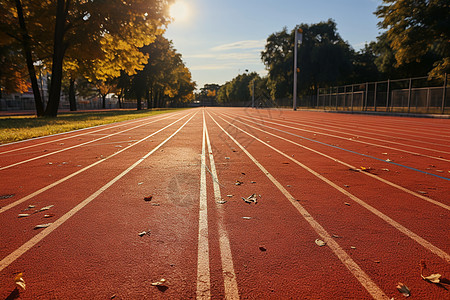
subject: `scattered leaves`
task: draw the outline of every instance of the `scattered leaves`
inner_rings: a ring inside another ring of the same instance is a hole
[[[16,275],[14,279],[16,285],[24,290],[25,290],[26,286],[25,282],[23,278],[23,273],[20,273]]]
[[[159,280],[160,281],[154,282],[150,285],[155,286],[161,286],[165,285],[166,281],[167,280],[163,278]]]
[[[410,292],[409,288],[405,285],[403,283],[399,282],[396,287],[399,292],[403,294],[403,296],[408,297],[410,296]]]
[[[34,228],[35,230],[49,227],[52,223],[46,223],[48,224],[44,224],[36,225]]]
[[[326,244],[323,240],[317,239],[316,238],[315,242],[317,245],[321,247],[326,245]]]
[[[257,204],[257,200],[258,196],[261,197],[260,195],[253,194],[246,198],[242,197],[241,197],[245,202],[250,204],[253,203]]]
[[[50,205],[42,208],[38,211],[36,212],[40,212],[48,210],[53,207],[54,207],[54,205]]]

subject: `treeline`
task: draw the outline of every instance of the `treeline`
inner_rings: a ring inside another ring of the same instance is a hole
[[[316,95],[318,88],[355,83],[429,75],[430,78],[443,78],[444,74],[450,73],[450,11],[448,1],[440,0],[433,1],[417,0],[384,0],[375,13],[380,19],[379,26],[383,31],[376,40],[367,44],[360,51],[356,51],[338,34],[336,23],[332,20],[315,24],[300,24],[296,27],[303,29],[303,42],[298,50],[298,86],[299,96]],[[256,98],[261,97],[274,100],[292,98],[293,88],[293,54],[295,29],[289,30],[284,27],[281,31],[271,34],[267,39],[265,48],[260,57],[268,72],[267,76],[262,78],[256,73],[243,73],[221,86],[217,91],[216,101],[221,104],[235,104],[250,100],[254,89]]]
[[[0,89],[7,92],[24,91],[32,87],[38,116],[57,116],[61,91],[67,91],[69,95],[71,110],[76,110],[75,96],[94,87],[104,100],[108,93],[116,93],[121,101],[124,98],[137,100],[138,109],[141,109],[141,100],[146,99],[148,107],[161,106],[168,102],[176,105],[192,98],[195,85],[179,54],[174,49],[172,43],[163,37],[164,28],[169,22],[168,7],[174,0],[149,0],[145,1],[131,0],[89,1],[64,0],[46,1],[34,1],[18,0],[12,1],[0,0],[0,8],[2,15],[0,22],[0,60],[2,67],[0,71]],[[48,98],[44,100],[39,88],[38,77],[49,74],[49,85]]]

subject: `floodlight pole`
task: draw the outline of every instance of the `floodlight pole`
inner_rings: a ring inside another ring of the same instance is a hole
[[[293,94],[293,110],[296,111],[297,109],[297,87],[298,67],[298,60],[297,56],[298,50],[298,46],[299,42],[301,45],[302,41],[302,34],[303,32],[301,28],[296,28],[295,31],[294,52],[294,73]]]
[[[255,77],[252,81],[252,107],[253,109],[255,107],[254,103],[255,97],[254,93],[255,95],[255,85],[254,87],[255,83]]]

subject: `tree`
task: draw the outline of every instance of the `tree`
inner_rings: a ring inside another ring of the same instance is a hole
[[[450,71],[450,6],[447,0],[383,0],[383,4],[378,7],[375,13],[378,17],[382,19],[379,23],[379,27],[387,30],[386,37],[393,50],[397,66],[401,66],[407,64],[415,62],[421,62],[425,60],[433,60],[433,64],[428,71],[430,76],[442,76]]]
[[[240,74],[230,81],[221,86],[217,93],[217,101],[222,104],[241,104],[244,102],[248,102],[251,98],[251,82],[259,77],[255,71],[249,74],[245,73],[244,74]]]
[[[304,23],[298,26],[303,29],[303,42],[298,51],[299,71],[299,84],[300,94],[316,94],[318,85],[323,86],[342,83],[348,79],[352,70],[352,51],[348,43],[343,40],[337,32],[337,27],[335,22],[331,19],[325,22],[309,25]],[[293,85],[293,59],[294,39],[295,29],[289,33],[285,27],[282,31],[273,34],[268,37],[265,49],[261,54],[261,58],[269,72],[267,84],[273,99],[289,98],[292,97]]]
[[[15,0],[16,5],[12,6],[12,1],[0,1],[0,5],[12,14],[10,19],[0,20],[0,30],[22,43],[36,100],[39,94],[33,83],[36,77],[32,63],[37,61],[41,61],[52,69],[48,104],[43,114],[39,108],[37,115],[56,116],[60,98],[64,62],[68,60],[82,68],[94,66],[95,70],[94,74],[99,77],[106,74],[110,77],[117,77],[124,68],[130,75],[137,69],[141,68],[148,58],[138,49],[153,42],[156,36],[162,34],[162,26],[168,22],[166,15],[166,8],[172,0],[152,0],[146,1],[136,0],[85,1],[67,0],[45,1],[29,1]]]

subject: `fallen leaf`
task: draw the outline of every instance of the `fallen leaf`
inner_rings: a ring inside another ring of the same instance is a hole
[[[230,160],[230,157],[225,157],[226,160]]]
[[[341,236],[334,234],[331,236],[334,238],[343,238]]]
[[[416,191],[420,194],[424,194],[424,195],[429,193],[425,192],[427,191]]]
[[[237,181],[236,180],[235,185],[242,185],[243,183],[244,182]]]
[[[382,155],[388,155],[388,153],[382,153]]]
[[[141,185],[145,182],[139,182],[138,185]]]
[[[17,286],[18,286],[24,290],[25,290],[26,286],[25,282],[23,278],[23,273],[20,273],[15,276],[14,280]]]
[[[33,208],[35,208],[35,205],[30,205],[25,209],[22,211],[27,211]]]
[[[216,202],[219,204],[224,204],[228,202],[224,200],[220,200]]]
[[[399,292],[403,294],[403,296],[408,297],[410,296],[410,292],[409,288],[405,285],[403,283],[399,282],[396,287],[397,288]]]
[[[155,286],[160,286],[165,285],[166,281],[167,280],[163,278],[159,280],[160,281],[154,282],[150,285]]]
[[[30,214],[18,214],[18,218],[21,218],[30,216]]]
[[[46,223],[48,224],[44,224],[36,225],[34,228],[35,230],[38,229],[46,228],[50,226],[52,223]]]
[[[347,202],[343,203],[348,206],[350,206],[350,203]]]
[[[349,247],[352,249],[356,249],[356,247],[354,246]]]
[[[42,208],[38,211],[36,212],[40,212],[48,210],[54,206],[55,205],[50,205]]]
[[[263,252],[267,251],[267,249],[263,246],[261,246],[260,245],[259,250]]]
[[[230,198],[234,196],[235,195],[230,195],[232,194],[226,196],[229,197],[230,197]]]
[[[241,197],[245,202],[250,204],[253,203],[257,204],[257,196],[259,195],[253,194],[248,197],[247,198]],[[260,194],[259,197],[261,197]]]
[[[46,214],[45,213],[44,218],[50,218],[54,216],[54,214]]]
[[[160,204],[158,203],[153,203],[150,205],[155,206],[160,206]]]
[[[382,171],[384,171],[389,172],[390,170],[386,168],[383,168]]]
[[[421,275],[422,278],[427,281],[434,283],[440,283],[440,279],[442,275],[440,274],[431,274],[431,275],[424,277],[426,276]]]
[[[387,159],[386,158],[386,162],[391,162],[393,160]]]
[[[249,182],[253,184],[257,182],[255,181],[251,181],[252,182]]]
[[[137,234],[141,237],[145,235],[149,235],[150,233],[150,231],[146,232],[148,231],[144,231]]]
[[[1,195],[0,197],[0,200],[6,199],[10,198],[14,196],[14,194],[9,194],[5,195]]]
[[[321,247],[326,245],[326,244],[323,240],[317,239],[316,238],[315,242],[317,245]]]
[[[348,185],[344,185],[344,187],[349,188],[347,187],[351,187]]]
[[[153,196],[151,195],[147,197],[144,197],[144,201],[147,201],[148,202],[152,200]]]
[[[250,217],[242,217],[243,219],[248,220],[253,219]]]

